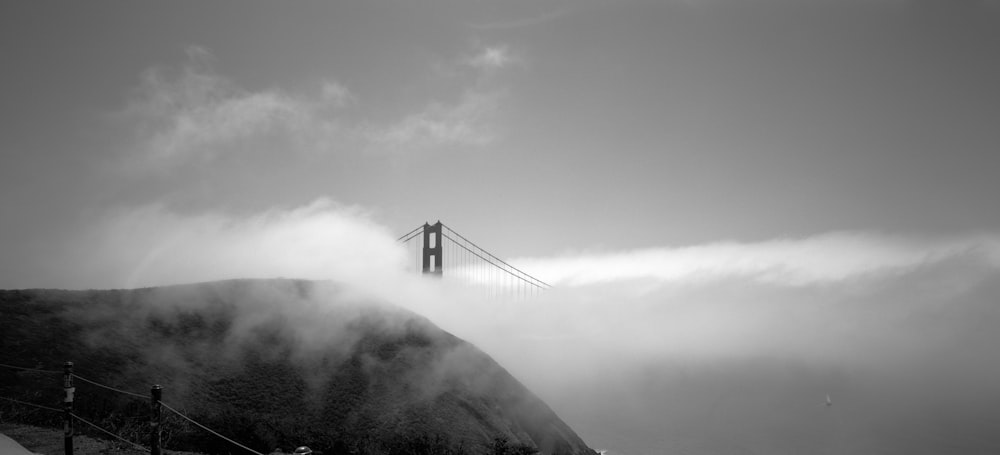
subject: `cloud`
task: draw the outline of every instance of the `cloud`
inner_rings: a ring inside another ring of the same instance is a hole
[[[481,71],[490,71],[502,68],[510,64],[514,59],[508,47],[500,45],[501,46],[486,47],[478,54],[468,59],[468,64],[473,67]]]
[[[331,80],[324,83],[319,96],[299,96],[272,89],[253,92],[242,89],[229,79],[215,72],[210,66],[215,57],[204,47],[192,46],[187,49],[188,63],[179,71],[157,68],[147,70],[131,102],[117,117],[138,133],[131,147],[132,155],[146,165],[160,166],[183,163],[191,160],[206,161],[228,154],[281,153],[308,148],[308,144],[320,144],[347,137],[348,132],[334,108],[346,107],[355,97],[343,84]],[[276,141],[290,147],[273,147]]]
[[[408,150],[447,146],[482,147],[497,141],[499,134],[495,126],[506,91],[499,86],[495,77],[500,70],[520,61],[507,45],[498,44],[481,48],[474,54],[458,61],[434,67],[438,73],[449,78],[463,76],[472,77],[459,100],[452,103],[432,102],[419,112],[407,116],[395,123],[385,126],[370,126],[366,128],[364,136],[374,144],[394,150]]]
[[[237,215],[216,211],[184,214],[171,210],[159,203],[104,212],[90,224],[90,228],[61,250],[64,256],[53,262],[63,265],[58,271],[60,285],[66,287],[126,288],[240,278],[264,278],[283,277],[321,280],[336,279],[361,285],[369,277],[390,276],[402,269],[403,253],[387,229],[375,223],[362,208],[339,205],[327,199],[319,199],[306,205],[292,208],[274,208],[247,215]]]
[[[442,146],[483,146],[494,142],[498,134],[492,124],[499,110],[502,91],[480,77],[510,64],[514,59],[507,46],[487,47],[464,63],[480,72],[453,103],[431,101],[394,121],[374,124],[359,117],[350,108],[358,103],[359,97],[345,85],[333,79],[323,80],[317,93],[293,93],[277,89],[247,90],[213,69],[214,55],[204,47],[192,46],[185,50],[189,61],[179,70],[160,67],[147,70],[128,105],[114,116],[135,138],[127,147],[130,168],[169,169],[189,163],[203,164],[233,156],[244,157],[304,153],[328,153],[332,150],[379,148],[416,150]]]
[[[347,87],[340,83],[335,81],[324,81],[321,91],[323,100],[338,107],[344,107],[354,103],[358,100],[356,97]]]
[[[365,136],[374,143],[392,149],[419,149],[440,146],[469,146],[478,147],[487,145],[493,142],[497,136],[491,121],[498,111],[501,97],[500,93],[471,90],[465,92],[459,101],[453,104],[432,103],[422,111],[408,116],[397,123],[386,127],[368,127]]]
[[[486,23],[472,24],[469,25],[470,28],[481,30],[502,30],[520,28],[540,25],[544,24],[568,14],[569,10],[557,10],[523,18],[507,21]]]
[[[190,61],[203,65],[211,64],[211,62],[215,61],[215,56],[206,47],[198,45],[190,45],[185,48],[185,53],[188,57]]]
[[[674,248],[653,248],[613,253],[573,255],[555,258],[515,260],[519,267],[533,271],[540,278],[550,283],[573,286],[628,280],[651,280],[664,283],[705,283],[737,277],[773,285],[798,286],[836,283],[881,274],[902,272],[972,251],[980,251],[992,258],[998,257],[998,242],[989,236],[963,239],[924,239],[855,232],[837,232],[799,239],[781,239],[750,243],[725,242]]]

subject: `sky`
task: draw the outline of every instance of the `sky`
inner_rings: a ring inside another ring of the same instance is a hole
[[[996,355],[986,348],[1000,342],[983,327],[1000,320],[994,299],[999,262],[1000,127],[1000,3],[993,1],[877,0],[622,0],[270,2],[101,2],[4,2],[0,7],[0,288],[117,288],[248,277],[335,278],[415,309],[487,351],[543,397],[593,446],[623,453],[782,451],[877,451],[905,439],[943,450],[959,442],[996,452],[999,421],[970,403],[977,397],[1000,397]],[[469,296],[453,290],[416,291],[396,274],[407,258],[394,239],[419,225],[438,220],[556,287],[541,304],[447,306]],[[816,414],[772,384],[783,384],[821,403],[825,394],[850,393],[866,404],[837,418]],[[759,438],[792,427],[819,445]],[[929,394],[938,398],[928,418],[911,403]],[[783,411],[763,419],[760,412],[777,403]],[[837,424],[840,436],[818,437]],[[720,395],[734,407],[719,410]]]
[[[57,253],[39,254],[112,213],[154,207],[179,217],[220,216],[246,218],[271,210],[296,210],[323,199],[365,211],[379,224],[401,234],[426,221],[443,221],[504,257],[553,256],[596,248],[609,250],[804,237],[838,231],[870,231],[924,235],[962,235],[997,229],[1000,219],[992,198],[1000,189],[996,178],[1000,65],[996,1],[661,1],[301,2],[292,7],[266,2],[93,2],[69,5],[56,2],[5,3],[2,18],[3,73],[0,200],[4,210],[2,287],[104,285],[47,278],[43,261],[58,262]]]

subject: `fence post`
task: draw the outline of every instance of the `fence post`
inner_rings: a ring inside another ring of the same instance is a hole
[[[159,385],[153,385],[151,388],[151,413],[150,428],[151,432],[150,437],[150,447],[152,455],[161,455],[161,408],[160,404],[162,396],[162,387]]]
[[[65,393],[64,402],[64,449],[65,455],[73,455],[73,435],[74,431],[73,424],[73,405],[75,389],[73,385],[73,362],[68,361],[64,363],[64,370],[63,385]]]

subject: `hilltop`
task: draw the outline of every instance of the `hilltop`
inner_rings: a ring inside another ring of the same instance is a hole
[[[145,395],[153,383],[164,386],[164,403],[260,452],[306,444],[329,453],[530,453],[588,455],[595,453],[544,403],[483,352],[406,309],[357,297],[330,283],[289,280],[236,280],[133,290],[26,290],[0,291],[0,363],[29,366],[44,370],[61,370],[63,361],[72,360],[80,377]],[[149,402],[77,382],[76,408],[81,416],[142,441]],[[13,371],[0,368],[0,395],[55,407],[62,397],[61,376],[33,371]],[[165,447],[221,454],[234,448],[166,412]],[[0,402],[0,419],[25,423],[56,425],[60,416]]]

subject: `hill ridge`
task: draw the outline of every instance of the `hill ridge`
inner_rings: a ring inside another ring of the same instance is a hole
[[[126,290],[0,290],[0,348],[6,361],[55,366],[74,359],[81,375],[131,390],[148,390],[150,378],[164,385],[164,401],[205,423],[243,437],[241,441],[261,451],[309,443],[313,448],[355,453],[506,453],[539,451],[545,454],[594,454],[550,408],[481,350],[441,329],[422,316],[385,303],[360,300],[331,283],[283,279],[237,280]],[[148,403],[133,403],[100,390],[85,391],[81,385],[80,412],[119,426],[143,417]],[[198,434],[180,422],[166,422],[172,432],[167,443],[179,449],[225,452],[227,447]],[[8,396],[32,394],[30,374],[0,372],[0,391]],[[23,415],[25,423],[49,423],[41,416]]]

